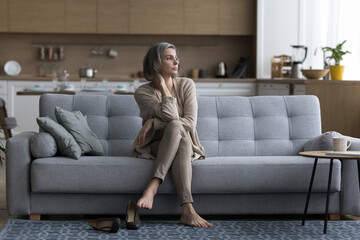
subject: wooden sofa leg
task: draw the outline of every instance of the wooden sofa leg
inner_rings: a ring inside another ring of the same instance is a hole
[[[341,215],[339,214],[329,214],[329,219],[332,220],[341,220]]]
[[[32,220],[37,221],[41,220],[41,215],[39,214],[30,214],[29,219]]]

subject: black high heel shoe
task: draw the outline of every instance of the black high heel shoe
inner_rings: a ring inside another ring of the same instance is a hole
[[[126,212],[126,228],[130,230],[136,230],[140,228],[141,226],[141,222],[139,216],[137,207],[135,203],[131,200],[130,200],[127,207]]]
[[[88,222],[89,225],[95,229],[98,230],[111,233],[115,233],[119,230],[120,226],[120,219],[118,218],[114,218],[112,219],[101,219],[95,220]]]

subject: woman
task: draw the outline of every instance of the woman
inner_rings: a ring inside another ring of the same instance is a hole
[[[190,79],[177,77],[179,65],[179,60],[175,46],[168,43],[163,42],[153,45],[148,51],[143,62],[143,70],[145,78],[151,83],[140,86],[135,92],[135,98],[140,110],[140,116],[143,120],[143,126],[134,142],[133,151],[133,156],[150,159],[156,159],[153,175],[142,196],[138,201],[137,207],[151,209],[153,204],[153,200],[159,186],[163,181],[168,171],[171,167],[172,176],[182,209],[180,221],[182,224],[197,227],[211,227],[212,225],[197,214],[193,207],[193,201],[191,191],[192,168],[191,161],[205,157],[203,147],[200,145],[196,130],[197,114],[197,105],[195,83]]]

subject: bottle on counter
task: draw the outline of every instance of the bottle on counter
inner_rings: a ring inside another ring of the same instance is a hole
[[[45,60],[45,56],[46,56],[45,52],[45,48],[46,47],[42,46],[40,48],[39,46],[38,53],[38,59],[41,60]]]
[[[58,47],[58,59],[61,61],[65,59],[64,51],[64,47],[63,46],[59,46],[61,47]]]
[[[53,47],[52,46],[48,46],[47,49],[47,59],[49,60],[53,60]]]

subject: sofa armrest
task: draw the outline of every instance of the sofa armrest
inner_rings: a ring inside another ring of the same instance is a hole
[[[359,188],[358,171],[357,160],[342,160],[342,177],[341,182],[342,186],[341,197],[341,204],[342,214],[347,214],[356,215],[360,216],[360,199]],[[348,138],[352,143],[348,150],[355,151],[360,151],[360,139],[347,136],[343,136]]]
[[[7,140],[6,147],[6,185],[7,209],[9,215],[26,215],[30,214],[30,170],[32,158],[30,151],[30,139],[37,133],[33,132],[23,132]]]
[[[358,173],[358,168],[356,160],[341,160],[342,164],[341,171],[341,214],[360,215],[360,201]],[[356,151],[360,151],[360,139],[342,135],[340,133],[333,131],[329,131],[331,132],[326,132],[314,138],[309,140],[304,146],[304,151],[331,150],[333,149],[333,137],[347,137],[352,143],[348,150]]]

